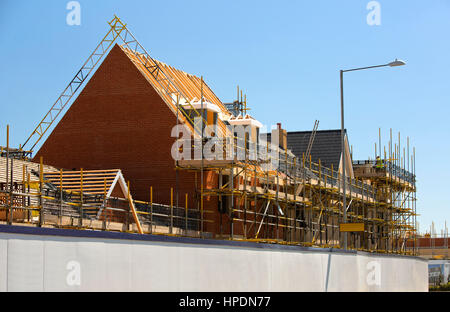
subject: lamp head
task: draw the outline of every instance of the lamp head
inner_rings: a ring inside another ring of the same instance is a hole
[[[396,60],[387,64],[388,66],[392,67],[396,67],[406,65],[406,63],[404,61],[396,59]]]

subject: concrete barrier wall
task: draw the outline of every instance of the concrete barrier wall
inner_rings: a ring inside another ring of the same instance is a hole
[[[427,262],[414,257],[384,256],[353,252],[345,253],[330,250],[250,243],[215,241],[157,236],[99,232],[28,228],[0,226],[0,291],[227,291],[428,291]]]

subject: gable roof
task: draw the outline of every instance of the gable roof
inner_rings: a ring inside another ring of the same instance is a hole
[[[62,189],[69,192],[75,192],[80,193],[82,189],[84,194],[101,195],[105,194],[108,198],[111,194],[118,182],[124,181],[121,170],[117,169],[113,169],[111,170],[83,170],[83,174],[79,171],[44,172],[44,181],[53,184],[56,188],[62,186]],[[125,189],[123,196],[126,198],[127,192]]]
[[[137,227],[140,234],[144,234],[136,211],[135,204],[127,184],[120,169],[112,169],[110,170],[97,170],[71,171],[49,172],[44,172],[44,180],[58,187],[62,187],[64,191],[72,192],[95,195],[99,195],[103,194],[105,200],[110,197],[116,188],[120,190],[124,198],[128,200],[129,207]],[[103,207],[96,213],[99,219],[105,211]]]
[[[334,170],[338,170],[341,156],[341,130],[317,130],[311,151],[311,157],[313,162],[318,163],[320,158],[322,165],[329,168],[333,165]],[[287,146],[297,158],[301,159],[306,152],[312,132],[313,131],[297,131],[293,132],[287,132]],[[266,139],[271,140],[271,134],[269,132]]]

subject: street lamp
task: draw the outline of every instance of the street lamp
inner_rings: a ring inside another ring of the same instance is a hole
[[[347,223],[347,214],[346,191],[346,168],[345,145],[344,122],[344,102],[343,79],[343,74],[346,72],[356,71],[375,68],[384,67],[396,67],[406,65],[404,61],[396,59],[395,61],[382,65],[371,66],[351,69],[345,70],[340,70],[340,79],[341,101],[341,151],[343,174],[342,172],[343,182],[343,223]],[[347,250],[347,232],[344,232],[344,249]]]

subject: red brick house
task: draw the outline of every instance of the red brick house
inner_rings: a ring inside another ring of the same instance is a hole
[[[152,77],[121,46],[115,45],[35,156],[35,160],[42,156],[46,164],[70,170],[75,169],[101,169],[120,168],[126,178],[130,181],[132,194],[136,200],[150,201],[150,187],[153,187],[153,203],[170,204],[171,188],[178,190],[179,206],[185,206],[185,194],[188,194],[190,208],[197,208],[198,203],[196,199],[195,182],[200,190],[200,177],[193,172],[179,171],[177,187],[175,162],[171,155],[171,150],[176,138],[171,136],[172,129],[177,123],[176,112],[152,84]],[[190,101],[201,98],[201,79],[175,69],[165,64],[157,62],[181,88]],[[203,94],[205,102],[211,103],[220,109],[220,114],[230,114],[208,86],[203,83]],[[209,211],[205,218],[218,220],[217,198],[205,197],[205,211]],[[210,172],[204,175],[206,188],[217,184],[217,176]],[[217,231],[209,227],[219,225],[208,223],[209,231]],[[208,121],[213,117],[208,115]]]

